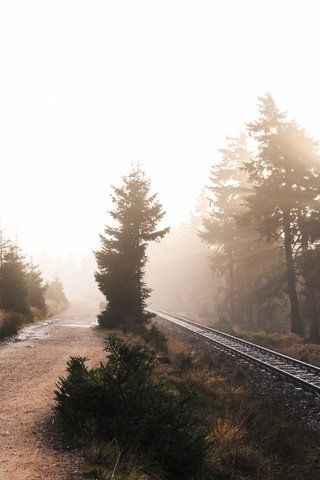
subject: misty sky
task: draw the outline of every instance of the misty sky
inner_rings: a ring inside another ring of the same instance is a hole
[[[167,211],[167,223],[173,225],[185,220],[209,174],[210,166],[217,156],[216,149],[223,145],[225,136],[237,134],[244,124],[256,117],[256,97],[270,91],[281,108],[288,110],[314,137],[320,139],[320,70],[318,65],[320,38],[318,1],[270,0],[203,1],[199,0],[94,1],[0,0],[0,152],[1,158],[0,217],[3,229],[14,238],[17,234],[19,243],[29,255],[38,250],[53,254],[73,252],[77,257],[97,246],[98,236],[107,220],[106,211],[109,206],[110,183],[118,184],[120,176],[127,173],[131,162],[140,161]]]

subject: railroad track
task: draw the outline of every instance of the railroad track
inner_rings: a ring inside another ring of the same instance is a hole
[[[266,371],[270,371],[285,378],[292,383],[294,383],[304,389],[315,393],[320,397],[320,368],[287,356],[277,352],[260,346],[217,330],[200,324],[183,317],[161,310],[150,308],[147,310],[185,330],[200,338],[214,347],[235,357],[241,357],[250,363],[259,365],[262,370]]]

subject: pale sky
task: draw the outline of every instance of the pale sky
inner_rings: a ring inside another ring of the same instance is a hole
[[[281,108],[285,109],[315,138],[320,139],[320,79],[319,56],[320,34],[319,24],[320,2],[309,0],[222,0],[218,1],[184,0],[109,1],[55,0],[0,0],[0,155],[1,161],[0,218],[3,230],[15,238],[26,253],[32,255],[38,250],[59,256],[71,251],[77,258],[98,246],[98,237],[108,219],[110,184],[119,184],[120,176],[128,172],[131,162],[140,161],[167,212],[166,223],[172,226],[186,219],[209,175],[210,166],[217,158],[217,148],[224,146],[224,136],[237,135],[246,122],[256,118],[256,97],[269,91]]]

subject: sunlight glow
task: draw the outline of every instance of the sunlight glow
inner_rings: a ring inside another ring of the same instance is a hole
[[[318,25],[318,1],[270,1],[230,0],[222,2],[202,1],[164,1],[159,3],[147,1],[87,2],[79,0],[44,2],[2,1],[0,16],[0,59],[2,70],[0,78],[1,178],[0,198],[2,227],[12,235],[19,234],[19,243],[31,254],[43,250],[56,255],[71,252],[79,258],[98,244],[98,236],[107,220],[106,212],[109,207],[110,184],[119,184],[121,175],[126,174],[132,161],[140,161],[167,212],[166,224],[177,224],[186,219],[208,177],[210,168],[226,135],[236,135],[256,114],[256,97],[270,90],[280,108],[287,110],[313,136],[320,138],[319,120],[320,110],[319,72],[317,61],[320,36]]]

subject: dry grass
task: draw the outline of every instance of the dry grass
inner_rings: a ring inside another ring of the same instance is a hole
[[[247,433],[240,423],[237,419],[225,418],[217,417],[214,421],[213,429],[209,434],[207,438],[210,442],[225,443],[232,442],[233,443],[241,441],[245,437]]]
[[[11,312],[0,310],[0,338],[8,337],[16,334],[19,329],[24,325],[32,321],[32,315],[24,315],[19,313]]]
[[[298,343],[282,349],[280,350],[287,355],[298,359],[307,363],[315,365],[320,366],[320,345],[307,343]]]
[[[150,477],[144,473],[142,467],[139,466],[140,461],[134,454],[126,453],[121,450],[116,440],[114,440],[107,444],[101,443],[92,443],[85,453],[88,460],[94,467],[87,469],[87,475],[93,480],[150,480]]]
[[[318,440],[317,436],[295,420],[284,418],[283,413],[272,400],[258,400],[244,383],[245,373],[235,365],[230,372],[230,367],[225,367],[222,358],[218,356],[211,357],[203,353],[196,343],[169,338],[169,355],[174,360],[178,352],[193,352],[193,368],[178,375],[200,391],[202,403],[197,406],[202,413],[204,421],[212,425],[207,440],[211,446],[202,472],[198,478],[207,480],[213,478],[225,480],[313,480],[320,479],[320,453],[317,449]],[[292,334],[277,336],[255,331],[255,339],[248,339],[257,343],[257,337],[261,337],[263,342],[268,343],[271,336],[271,342],[282,345],[287,354],[303,358],[307,351],[309,360],[313,354],[315,364],[320,350],[317,345],[311,345]],[[314,461],[313,452],[318,452]]]
[[[229,325],[223,323],[218,325],[214,324],[212,319],[200,317],[202,318],[194,318],[194,320],[205,325],[227,331],[226,332],[267,348],[273,349],[304,362],[320,366],[320,345],[312,343],[305,337],[302,338],[290,332],[284,333],[270,333],[265,331],[238,325]]]
[[[236,326],[234,329],[235,335],[257,344],[258,344],[267,348],[274,349],[284,354],[305,362],[320,366],[320,345],[318,344],[310,343],[308,339],[300,337],[290,332],[283,334],[274,333],[270,334],[263,331],[254,331]]]
[[[38,308],[31,306],[30,313],[24,314],[2,310],[0,310],[0,338],[10,337],[14,335],[24,326],[30,323],[37,322],[42,320],[47,317],[54,316],[59,310],[59,313],[66,308],[57,310],[57,305],[52,305],[44,312]]]
[[[11,312],[3,310],[0,310],[0,338],[10,337],[16,334],[20,329],[26,325],[31,323],[40,321],[47,317],[49,313],[45,313],[38,308],[31,306],[30,313],[24,314],[16,312]]]

